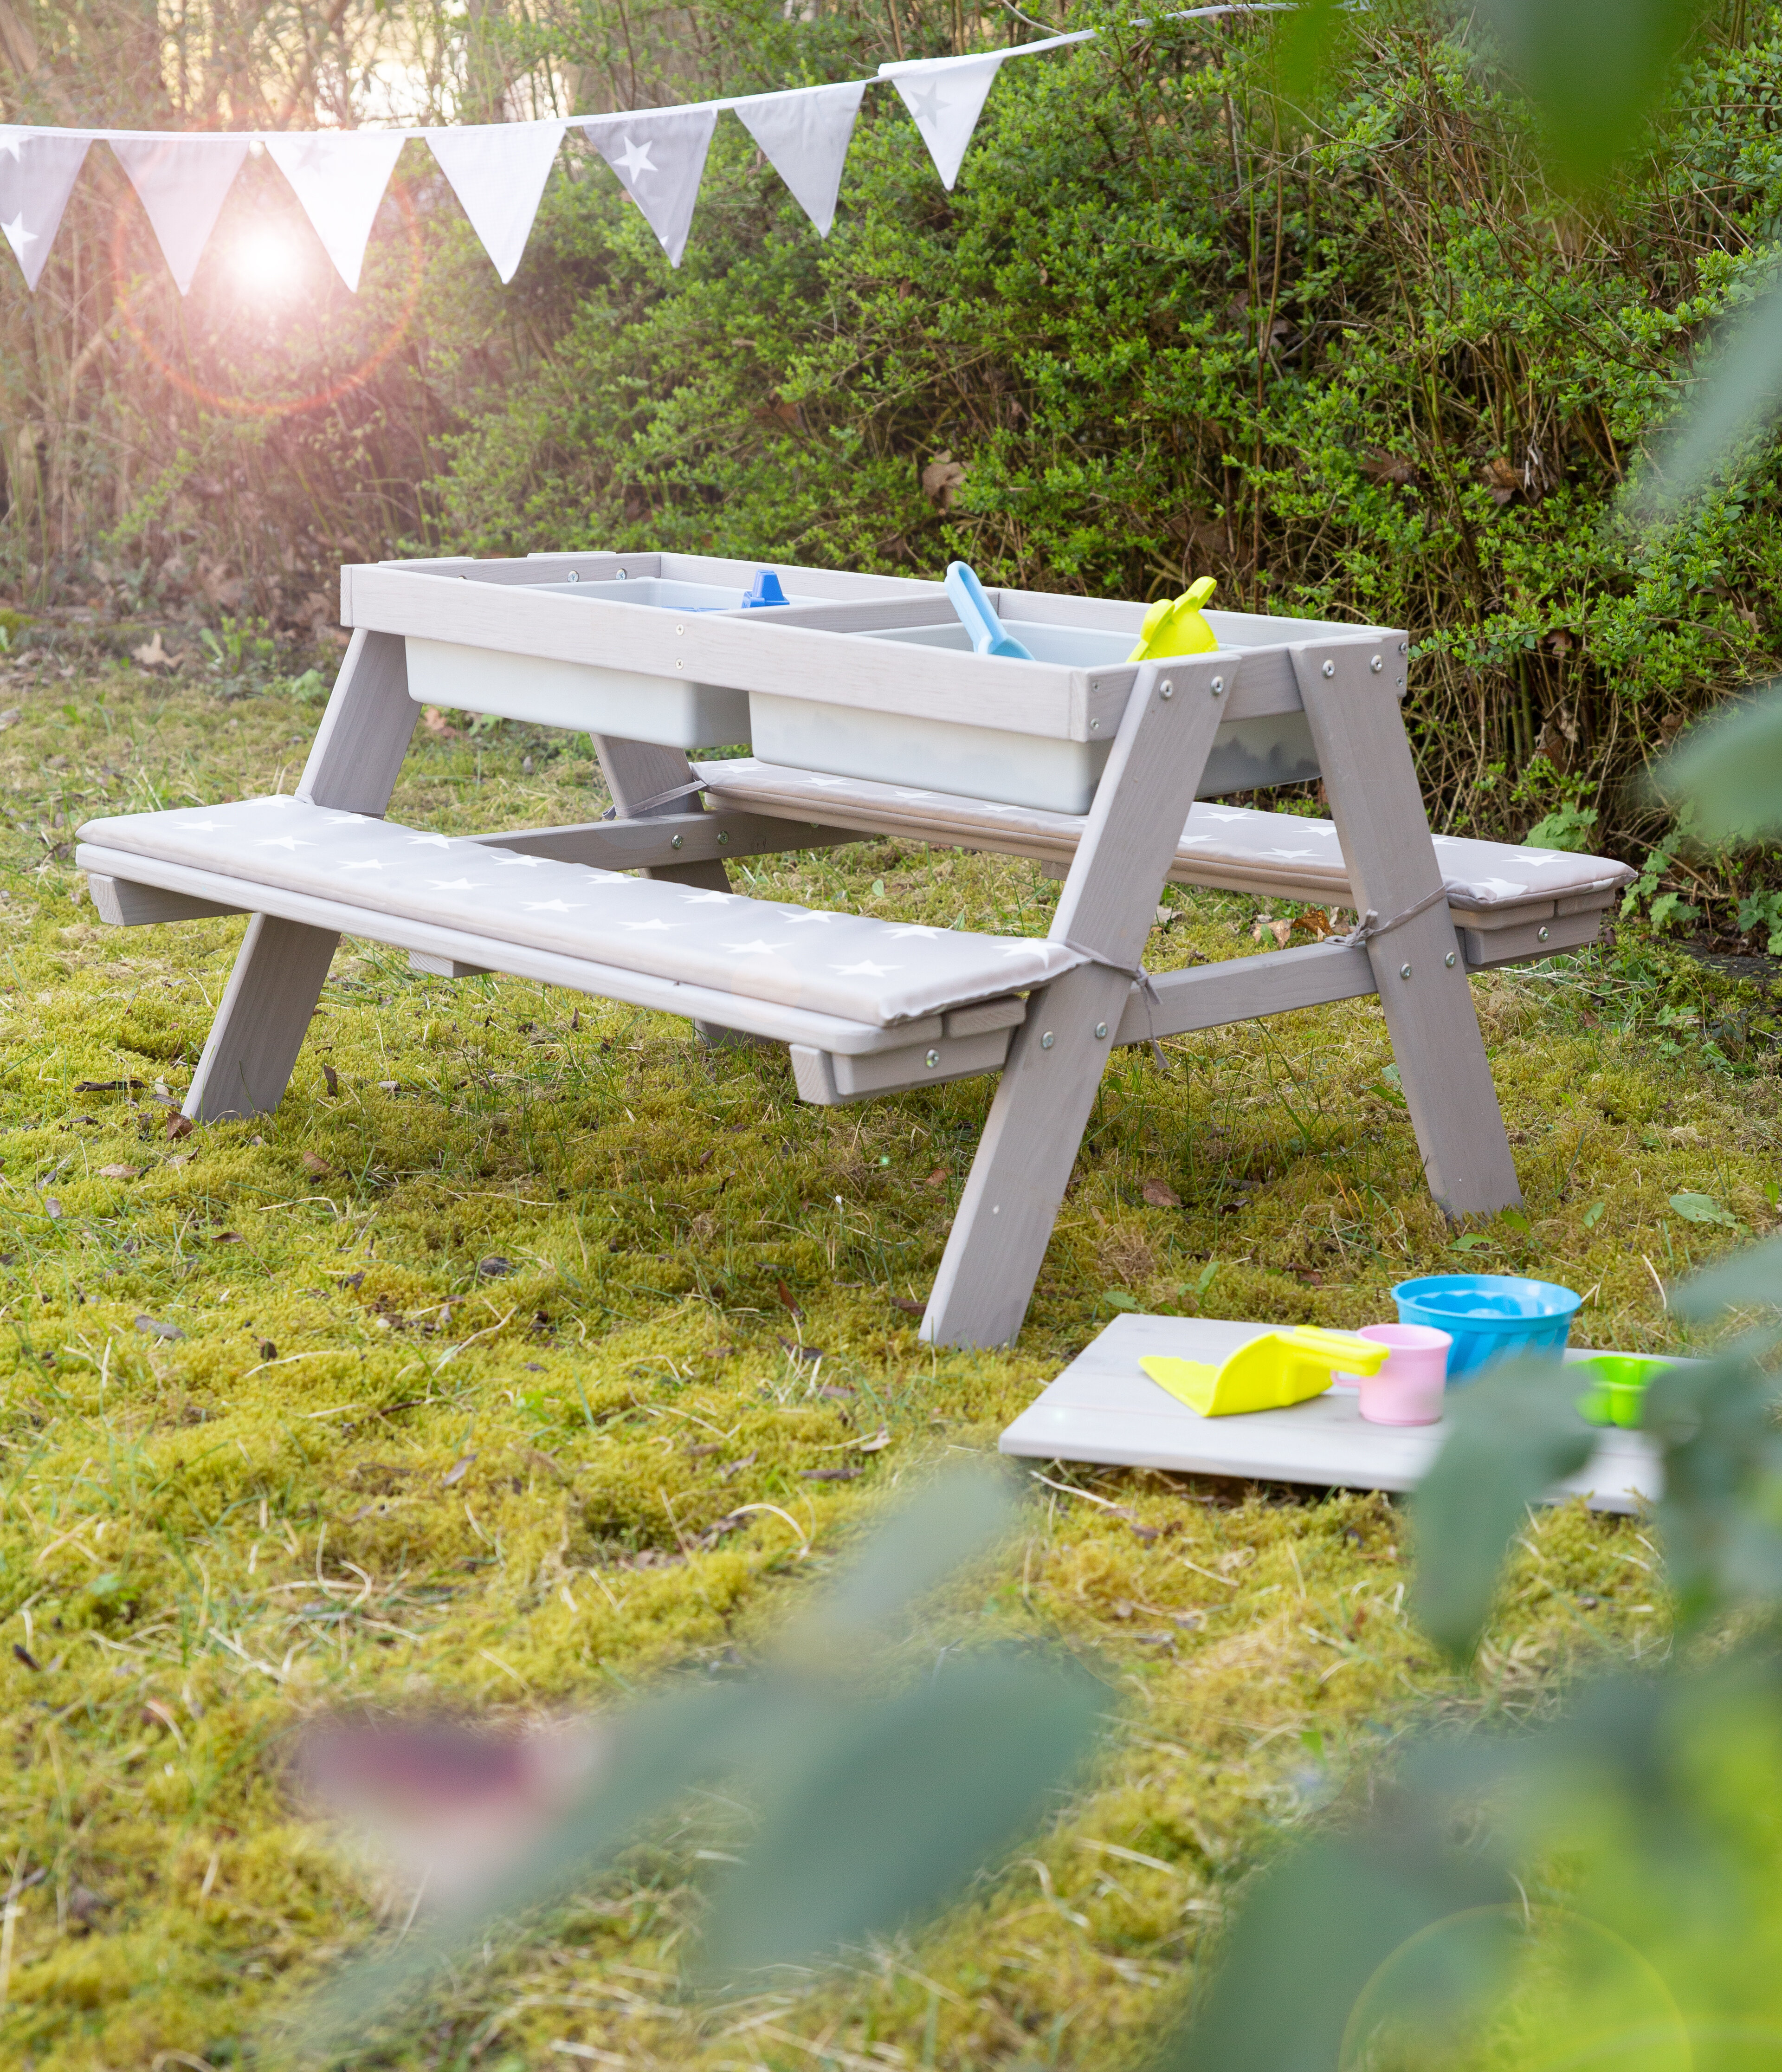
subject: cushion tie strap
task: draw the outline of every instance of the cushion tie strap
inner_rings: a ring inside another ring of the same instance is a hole
[[[1128,967],[1107,957],[1092,948],[1066,938],[1063,945],[1094,964],[1124,975],[1138,985],[1146,1005],[1148,1038],[1160,1070],[1168,1072],[1168,1065],[1155,1033],[1151,1009],[1162,1004],[1150,976],[1140,964]]]
[[[1355,927],[1335,940],[1339,947],[1358,947],[1392,931],[1448,897],[1465,894],[1467,888],[1445,879],[1436,889],[1419,902],[1382,923],[1372,909],[1361,916]]]
[[[626,816],[628,819],[640,816],[655,807],[708,789],[705,780],[696,779],[692,781],[650,796],[630,806]],[[617,816],[617,806],[610,806],[602,815],[602,820],[610,820]]]

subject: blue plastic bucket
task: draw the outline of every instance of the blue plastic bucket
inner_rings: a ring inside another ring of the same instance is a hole
[[[1509,1276],[1464,1274],[1419,1277],[1398,1285],[1392,1291],[1401,1323],[1446,1330],[1453,1339],[1447,1368],[1450,1382],[1466,1378],[1496,1360],[1529,1354],[1561,1354],[1567,1342],[1571,1321],[1583,1299],[1578,1293],[1556,1284]]]

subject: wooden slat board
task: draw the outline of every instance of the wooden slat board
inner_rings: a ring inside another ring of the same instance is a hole
[[[1327,1486],[1404,1491],[1415,1488],[1441,1447],[1446,1424],[1399,1429],[1364,1422],[1353,1392],[1335,1391],[1284,1410],[1204,1419],[1144,1375],[1139,1361],[1155,1355],[1217,1363],[1247,1342],[1279,1326],[1227,1320],[1131,1314],[1117,1317],[1000,1436],[1004,1454],[1038,1460],[1066,1460]],[[1662,1494],[1662,1467],[1656,1447],[1640,1433],[1605,1427],[1589,1466],[1548,1492],[1550,1502],[1583,1494],[1592,1509],[1628,1514]],[[1575,1349],[1566,1353],[1569,1363],[1590,1356]]]

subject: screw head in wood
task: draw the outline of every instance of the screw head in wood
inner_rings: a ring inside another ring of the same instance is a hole
[[[1445,968],[1453,968],[1456,962],[1456,953],[1453,952],[1448,952],[1444,960]]]
[[[1544,943],[1549,939],[1550,930],[1545,924],[1538,929],[1538,939]]]
[[[1094,1033],[1097,1039],[1105,1039],[1108,1034],[1108,1027],[1106,1022],[1098,1022],[1095,1026]]]
[[[1327,660],[1322,665],[1321,673],[1327,679],[1333,677],[1335,673],[1335,662]]]
[[[932,1069],[937,1067],[939,1062],[939,1054],[937,1050],[930,1049],[926,1053],[926,1063],[928,1067]]]
[[[622,581],[629,579],[627,570],[621,565],[615,572],[615,579]]]
[[[578,584],[580,579],[578,571],[572,570],[567,573],[566,581],[571,584]]]
[[[681,835],[677,834],[671,837],[671,848],[677,849],[682,848],[684,838]]]
[[[719,845],[727,845],[729,838],[728,833],[725,832],[721,832],[716,837]]]
[[[1160,697],[1167,701],[1173,697],[1173,682],[1165,680],[1160,688]]]
[[[677,659],[676,664],[677,670],[684,669],[684,664],[683,661]]]
[[[1088,724],[1090,732],[1098,731],[1100,728],[1100,720],[1092,718]]]
[[[1401,966],[1399,975],[1402,980],[1409,980],[1412,975],[1412,966],[1407,963]]]
[[[1408,652],[1408,645],[1406,642],[1402,641],[1398,645],[1398,652],[1402,656]]]
[[[1370,659],[1369,668],[1372,673],[1378,674],[1382,672],[1384,665],[1382,658],[1377,655]]]
[[[1049,1050],[1054,1046],[1054,1034],[1049,1030],[1043,1033],[1040,1041],[1042,1050]]]
[[[675,630],[677,635],[684,635],[684,625],[677,624]]]
[[[1217,697],[1223,695],[1225,686],[1223,676],[1214,676],[1210,682],[1209,688],[1212,694]]]

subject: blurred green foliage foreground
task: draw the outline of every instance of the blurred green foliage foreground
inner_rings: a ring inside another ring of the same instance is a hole
[[[1532,1269],[1584,1291],[1579,1338],[1637,1349],[1701,1350],[1731,1327],[1667,1312],[1661,1288],[1775,1226],[1779,1107],[1766,999],[1644,940],[1476,987],[1528,1211],[1456,1238],[1428,1203],[1379,1019],[1366,1002],[1197,1036],[1111,1070],[1023,1338],[1008,1355],[934,1355],[914,1330],[989,1093],[985,1082],[836,1112],[799,1107],[774,1054],[698,1050],[682,1025],[507,981],[421,979],[396,957],[345,945],[286,1100],[273,1117],[170,1135],[169,1119],[231,962],[237,923],[119,933],[101,927],[68,861],[72,827],[113,805],[217,800],[294,783],[316,713],[281,686],[212,688],[31,654],[6,668],[0,734],[4,1366],[0,1468],[0,2057],[39,2072],[237,2064],[285,2042],[351,1958],[437,1932],[419,1876],[310,1816],[291,1761],[308,1722],[462,1709],[516,1731],[602,1716],[638,1692],[718,1694],[749,1679],[871,1519],[945,1462],[988,1455],[998,1430],[1119,1306],[1359,1325],[1406,1272],[1464,1264]],[[1074,2066],[1136,2064],[1182,2016],[1246,1880],[1324,1807],[1356,1795],[1409,1726],[1544,1716],[1580,1669],[1649,1665],[1676,1644],[1651,1522],[1546,1511],[1517,1527],[1505,1591],[1476,1659],[1457,1664],[1410,1619],[1406,1518],[1386,1500],[1054,1467],[1029,1478],[1013,1536],[864,1650],[864,1690],[907,1691],[1053,1649],[1094,1686],[1099,1752],[937,1924],[852,1941],[840,1963],[774,1963],[698,1993],[708,1896],[751,1851],[751,1811],[722,1788],[651,1824],[519,1938],[491,1930],[351,2060],[365,2066]],[[394,810],[447,829],[581,818],[604,803],[580,744],[441,723],[419,734]],[[1041,927],[1053,890],[1022,865],[871,845],[758,870],[760,890],[914,919]],[[1171,895],[1147,962],[1269,953],[1257,902]],[[1749,1735],[1703,1773],[1728,1780],[1753,1878],[1772,1874],[1773,1784],[1759,1701]]]

